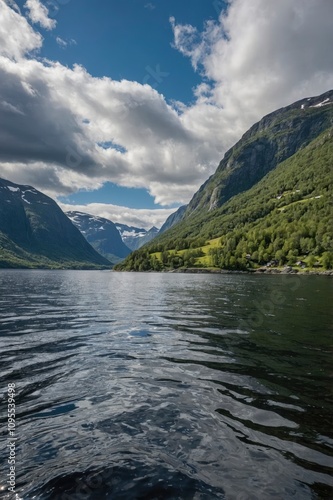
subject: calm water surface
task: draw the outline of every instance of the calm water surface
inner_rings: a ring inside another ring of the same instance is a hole
[[[276,500],[333,498],[332,352],[333,342],[333,280],[327,277],[155,274],[118,273],[93,271],[0,271],[1,422],[2,426],[1,480],[4,487],[8,471],[6,442],[7,384],[16,383],[16,483],[21,499],[111,499]],[[14,498],[2,490],[2,498]]]

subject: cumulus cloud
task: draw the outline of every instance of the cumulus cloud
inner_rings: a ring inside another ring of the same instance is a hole
[[[171,19],[175,47],[192,61],[193,67],[202,73],[202,82],[194,91],[194,104],[170,103],[150,85],[126,80],[116,81],[106,77],[97,79],[80,66],[66,67],[57,62],[33,58],[33,51],[41,47],[42,38],[19,13],[0,0],[2,21],[0,28],[0,173],[13,181],[31,184],[53,195],[66,195],[79,189],[96,189],[108,181],[129,187],[147,188],[158,204],[186,203],[198,188],[214,171],[224,152],[256,121],[268,112],[308,95],[316,95],[333,87],[333,33],[331,29],[333,3],[328,0],[231,0],[227,11],[222,11],[218,21],[206,23],[202,34],[190,25],[178,25],[175,19]]]
[[[20,14],[19,10],[15,9],[12,3],[8,4],[3,0],[0,0],[0,16],[1,20],[0,27],[0,53],[7,58],[18,60],[22,58],[27,53],[39,49],[42,45],[42,39],[41,35],[33,30],[25,18]],[[14,8],[10,8],[11,5]]]
[[[176,19],[172,16],[169,20],[174,34],[174,47],[185,56],[190,57],[194,69],[197,70],[199,63],[201,63],[205,56],[209,55],[210,48],[219,34],[219,29],[216,23],[210,20],[205,23],[205,29],[201,34],[197,28],[189,24],[179,25],[176,23]]]
[[[331,49],[333,41],[333,32],[331,28],[331,21],[333,17],[333,2],[325,0],[252,0],[234,0],[229,3],[229,10],[221,12],[218,22],[209,22],[202,33],[192,26],[176,24],[175,20],[171,19],[174,36],[174,44],[181,53],[190,58],[195,70],[199,67],[211,84],[210,91],[204,100],[199,88],[200,106],[205,101],[221,108],[221,113],[229,124],[229,131],[235,118],[238,123],[236,130],[244,129],[268,112],[306,96],[319,94],[333,87],[333,54]]]
[[[117,222],[131,226],[147,229],[149,229],[154,226],[160,228],[165,221],[176,209],[133,209],[126,207],[118,206],[110,204],[94,203],[83,205],[71,205],[62,203],[58,203],[64,212],[71,211],[78,211],[106,218],[114,222]]]
[[[188,186],[186,195],[190,196],[201,177],[200,167],[201,151],[196,137],[184,127],[179,116],[165,101],[163,97],[149,86],[127,81],[118,82],[105,78],[94,78],[78,65],[71,69],[56,63],[26,59],[19,63],[0,57],[0,101],[8,103],[4,110],[4,126],[0,133],[0,162],[13,162],[13,171],[24,161],[31,167],[42,162],[56,166],[60,194],[69,174],[80,174],[84,183],[90,178],[92,187],[98,181],[109,180],[125,186],[138,187],[148,187],[158,202],[169,204],[173,202],[178,188],[181,198],[184,193],[184,184]]]
[[[158,203],[169,204],[191,197],[199,182],[209,173],[208,164],[202,156],[201,144],[194,132],[184,126],[181,117],[165,100],[163,96],[150,86],[124,80],[120,82],[106,78],[94,78],[81,66],[65,67],[59,63],[28,58],[15,61],[2,56],[0,60],[0,99],[3,104],[4,122],[0,135],[0,161],[5,165],[8,174],[8,164],[12,163],[13,176],[25,164],[20,173],[23,179],[36,168],[36,179],[40,177],[37,171],[42,163],[53,168],[52,185],[35,185],[41,189],[54,189],[54,182],[57,178],[59,194],[65,194],[69,187],[77,189],[77,182],[71,182],[72,178],[86,188],[93,188],[108,180],[125,186],[146,187]]]
[[[53,30],[56,26],[56,21],[49,18],[49,12],[47,8],[38,0],[27,0],[24,6],[28,11],[28,16],[32,22],[38,24],[43,28],[47,30]]]
[[[14,0],[5,0],[8,5],[14,9],[14,10],[20,14],[21,12],[20,8],[19,7]]]

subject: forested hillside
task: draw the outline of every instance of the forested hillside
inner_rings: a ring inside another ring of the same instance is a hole
[[[333,191],[333,118],[331,101],[327,99],[303,110],[302,106],[287,108],[288,117],[292,113],[305,120],[299,127],[302,132],[302,139],[294,153],[287,140],[294,136],[284,128],[274,132],[285,142],[285,150],[292,151],[284,161],[278,159],[287,153],[280,153],[270,161],[273,167],[248,189],[242,189],[236,194],[230,196],[231,176],[227,179],[226,172],[228,167],[224,168],[222,174],[218,168],[216,178],[212,177],[193,198],[183,220],[141,250],[130,255],[119,269],[147,270],[151,269],[160,270],[194,266],[244,270],[266,265],[272,266],[297,265],[302,268],[320,267],[327,270],[333,267],[332,195]],[[237,154],[243,158],[245,148],[249,154],[248,146],[249,134],[245,134],[243,138],[225,157],[229,163],[232,156],[236,171],[241,161]],[[228,188],[228,197],[222,190],[214,207],[211,199],[214,189],[210,185],[219,183],[222,176]],[[250,130],[255,130],[254,147],[258,148],[258,136],[260,129],[267,135],[267,117]],[[254,164],[250,162],[250,166],[245,162],[243,168],[244,177]],[[280,123],[285,115],[279,111]],[[276,135],[270,143],[277,143]]]

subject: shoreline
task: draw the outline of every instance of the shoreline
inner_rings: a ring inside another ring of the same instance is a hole
[[[307,270],[305,271],[287,267],[282,269],[276,268],[261,268],[250,270],[231,270],[219,269],[197,268],[177,269],[163,272],[175,273],[208,274],[235,274],[270,275],[277,275],[281,274],[285,275],[290,274],[300,276],[318,275],[325,276],[333,276],[333,270],[318,271],[314,270]]]
[[[208,268],[182,268],[158,271],[154,270],[141,271],[127,270],[129,271],[112,269],[111,272],[149,273],[160,273],[183,274],[236,274],[259,275],[286,275],[309,276],[333,276],[333,269],[324,271],[308,270],[300,270],[288,267],[282,269],[278,268],[265,268],[261,267],[261,268],[250,270],[232,270]]]

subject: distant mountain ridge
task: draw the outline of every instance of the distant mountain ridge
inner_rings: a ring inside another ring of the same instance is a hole
[[[138,249],[156,237],[159,231],[154,225],[150,230],[146,230],[143,228],[139,228],[134,226],[130,226],[116,222],[115,224],[121,236],[123,241],[132,251]]]
[[[115,263],[118,262],[127,256],[131,251],[124,243],[116,226],[113,222],[105,218],[77,211],[70,211],[65,213],[72,222],[80,231],[89,243],[102,255],[109,260]]]
[[[95,251],[78,230],[65,215],[55,201],[31,186],[20,185],[0,178],[0,267],[45,268],[97,268],[110,267],[111,263]]]

